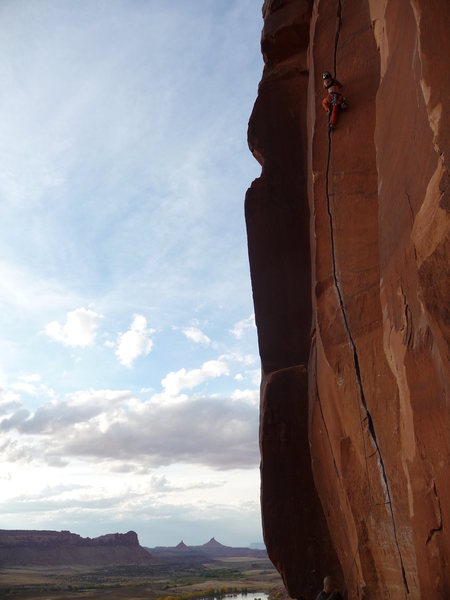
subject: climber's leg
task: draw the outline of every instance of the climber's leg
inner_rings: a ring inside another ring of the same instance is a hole
[[[337,121],[339,110],[339,106],[338,104],[334,104],[332,110],[330,122],[330,126],[333,127],[335,127]]]

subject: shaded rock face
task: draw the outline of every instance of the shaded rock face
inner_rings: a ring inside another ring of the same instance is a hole
[[[151,560],[151,555],[139,545],[137,534],[133,530],[123,534],[116,533],[104,535],[96,538],[85,538],[67,531],[0,530],[0,566],[18,566],[37,565],[46,566],[69,565],[89,565],[93,566],[112,565],[145,564]]]
[[[260,438],[263,529],[269,555],[279,570],[292,598],[315,598],[325,574],[334,574],[350,598],[450,598],[450,581],[448,521],[450,514],[449,369],[450,298],[449,187],[449,78],[448,73],[450,4],[434,0],[266,0],[263,7],[264,26],[261,44],[265,66],[249,128],[249,145],[263,172],[246,194],[246,215],[250,265],[262,369]],[[327,117],[322,108],[322,70],[329,70],[342,82],[350,107],[340,114],[336,130],[329,136]]]

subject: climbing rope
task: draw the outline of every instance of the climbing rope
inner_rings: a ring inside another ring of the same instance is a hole
[[[361,406],[358,401],[358,407],[366,471],[370,501],[369,509],[363,521],[365,523],[369,516],[372,509],[375,505],[371,487],[366,446],[363,427],[363,422],[367,421],[368,429],[377,454],[386,491],[387,499],[383,504],[389,506],[393,529],[393,534],[399,557],[404,585],[408,595],[409,589],[406,577],[406,573],[399,544],[392,502],[391,494],[384,462],[377,438],[372,417],[368,408],[365,396],[356,344],[351,331],[347,316],[337,272],[334,227],[329,190],[329,176],[332,148],[332,128],[328,126],[328,151],[326,171],[326,192],[327,210],[329,218],[332,256],[332,265],[334,284],[338,296],[339,304],[352,350],[356,377],[361,401],[365,412],[365,418],[361,414]],[[337,20],[334,50],[334,78],[337,78],[337,52],[342,21],[342,7],[341,0],[338,0]],[[348,583],[361,543],[361,536],[358,536],[358,543],[345,582],[344,595],[347,590]]]

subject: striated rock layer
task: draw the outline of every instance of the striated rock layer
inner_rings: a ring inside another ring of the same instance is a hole
[[[140,564],[148,564],[151,560],[151,554],[139,545],[138,536],[133,530],[123,534],[108,534],[95,538],[84,538],[68,531],[26,530],[0,530],[0,566],[28,566],[32,565],[47,566],[70,565],[87,565],[94,566]]]
[[[262,167],[261,177],[254,181],[245,198],[250,266],[262,369],[261,404],[261,494],[264,534],[269,555],[279,570],[292,598],[315,598],[324,574],[334,573],[350,598],[450,598],[450,579],[448,521],[450,516],[449,365],[450,313],[449,172],[449,101],[450,3],[433,0],[265,0],[263,8],[264,26],[261,44],[265,66],[249,128],[249,147]],[[327,118],[320,105],[323,97],[322,71],[327,69],[343,83],[350,108],[340,114],[337,129],[329,136]]]

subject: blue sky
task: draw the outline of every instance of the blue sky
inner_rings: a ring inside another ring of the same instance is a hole
[[[259,371],[243,213],[244,191],[261,171],[246,147],[246,128],[263,68],[259,45],[261,22],[261,0],[33,0],[4,0],[0,6],[0,427],[0,528],[70,529],[86,536],[135,529],[144,544],[202,543],[213,537],[235,546],[261,540],[257,436]]]

